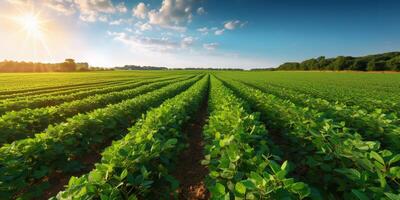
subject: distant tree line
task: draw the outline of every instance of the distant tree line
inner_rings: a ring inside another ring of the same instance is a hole
[[[400,52],[391,52],[382,54],[370,55],[361,57],[341,56],[334,58],[326,58],[323,56],[306,60],[300,63],[296,62],[288,62],[281,65],[276,69],[281,70],[330,70],[339,71],[343,70],[366,71],[400,71]]]
[[[171,70],[219,70],[223,71],[221,70],[228,71],[244,71],[244,69],[238,68],[171,68]]]
[[[276,68],[251,68],[250,71],[272,71],[276,70]]]
[[[168,70],[168,68],[164,67],[147,66],[130,65],[126,65],[122,67],[116,67],[113,69],[120,70]]]
[[[21,62],[6,60],[2,62],[0,62],[0,72],[63,72],[84,71],[88,71],[93,69],[89,68],[89,64],[87,63],[77,63],[72,59],[65,59],[65,61],[61,63],[43,63],[25,62]]]

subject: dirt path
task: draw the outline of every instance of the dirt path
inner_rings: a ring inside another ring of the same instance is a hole
[[[179,158],[177,164],[176,169],[172,175],[181,183],[177,191],[179,199],[192,200],[198,200],[209,199],[209,194],[205,186],[204,179],[208,172],[206,166],[201,165],[201,160],[204,159],[203,150],[204,142],[202,138],[202,130],[207,118],[207,100],[205,100],[199,111],[189,123],[185,128],[183,132],[188,139],[189,147],[182,152]]]

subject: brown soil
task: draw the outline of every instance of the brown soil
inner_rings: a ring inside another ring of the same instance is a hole
[[[70,181],[71,176],[80,176],[91,171],[94,167],[94,164],[100,160],[101,158],[101,153],[104,148],[110,145],[112,140],[111,139],[106,142],[105,143],[100,145],[96,145],[92,147],[92,151],[76,159],[83,163],[85,167],[80,171],[78,172],[68,173],[64,173],[60,171],[58,171],[43,179],[43,181],[48,181],[50,184],[50,188],[49,188],[43,192],[42,196],[35,199],[48,199],[56,195],[61,191],[63,190],[65,185],[68,185],[69,179]]]
[[[205,187],[204,178],[208,174],[208,170],[206,166],[201,165],[201,160],[204,159],[203,150],[204,142],[202,138],[202,128],[206,121],[207,115],[207,99],[200,109],[198,113],[194,116],[194,120],[190,122],[185,128],[183,132],[188,138],[189,147],[182,152],[177,163],[176,169],[172,174],[180,183],[180,185],[176,192],[179,199],[196,200],[200,200],[209,199],[209,193]]]

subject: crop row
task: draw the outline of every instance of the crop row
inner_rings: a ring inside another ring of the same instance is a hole
[[[297,105],[308,107],[320,111],[323,118],[329,118],[338,121],[344,121],[346,126],[354,129],[364,137],[367,139],[380,141],[384,146],[395,152],[400,152],[400,120],[395,113],[387,114],[382,113],[382,109],[377,109],[372,112],[369,112],[357,106],[348,106],[341,102],[332,103],[324,99],[316,98],[306,94],[293,91],[289,89],[273,87],[265,84],[255,83],[250,83],[250,85],[267,93],[270,93],[281,98],[289,99],[289,100]]]
[[[26,108],[37,108],[56,105],[66,102],[76,100],[98,94],[106,94],[110,92],[122,91],[125,90],[130,89],[146,84],[161,81],[158,79],[151,79],[149,80],[134,82],[131,84],[119,86],[114,86],[103,88],[98,89],[98,88],[91,89],[88,91],[82,91],[74,94],[49,96],[45,97],[33,98],[24,99],[16,101],[4,101],[0,106],[0,115],[5,113],[9,111],[15,111],[20,110]],[[167,78],[170,79],[172,78]]]
[[[127,83],[130,81],[104,81],[102,82],[98,82],[85,85],[79,85],[74,87],[68,88],[59,88],[47,89],[35,91],[29,91],[20,93],[16,93],[4,95],[0,95],[0,99],[2,103],[4,101],[7,100],[15,100],[27,98],[46,96],[57,94],[57,95],[62,94],[70,94],[77,91],[82,90],[99,87],[104,87],[112,85]]]
[[[239,82],[228,80],[223,81],[243,98],[250,102],[254,109],[260,111],[266,124],[271,128],[277,130],[281,130],[282,138],[285,138],[289,144],[285,146],[285,151],[292,162],[296,164],[297,176],[310,183],[317,186],[320,193],[324,198],[354,198],[365,199],[372,198],[374,199],[398,197],[399,192],[400,170],[399,163],[400,159],[400,155],[381,149],[379,141],[366,141],[357,133],[346,127],[344,123],[335,121],[325,117],[318,111],[305,107],[300,107],[290,102],[280,99],[275,96],[247,86]]]
[[[290,89],[311,95],[315,97],[324,98],[332,102],[340,102],[347,105],[352,106],[359,106],[364,109],[368,110],[369,112],[373,112],[377,109],[381,109],[385,113],[396,113],[399,117],[400,113],[400,104],[398,103],[399,97],[396,93],[392,92],[395,90],[391,89],[387,91],[381,87],[377,87],[380,89],[374,89],[370,87],[360,88],[355,89],[353,85],[343,85],[341,88],[336,85],[326,86],[328,85],[319,86],[307,84],[302,84],[297,86],[283,85],[279,85],[280,87],[285,88],[290,88]],[[369,84],[368,82],[363,84]]]
[[[164,81],[154,83],[146,82],[151,84],[144,85],[144,82],[138,83],[138,87],[131,89],[121,91],[111,92],[107,94],[101,94],[82,99],[64,103],[56,106],[33,109],[25,109],[18,111],[9,112],[0,117],[0,144],[7,143],[20,139],[32,136],[48,127],[49,125],[62,122],[68,118],[80,113],[85,113],[98,108],[104,107],[110,104],[114,104],[126,99],[132,98],[138,95],[146,93],[162,87],[168,84],[182,80],[181,78],[176,80]]]
[[[207,154],[202,162],[207,165],[210,171],[207,183],[212,199],[301,199],[307,197],[310,193],[310,189],[306,183],[296,181],[292,178],[287,178],[289,171],[288,162],[286,161],[279,165],[280,160],[270,152],[270,140],[267,132],[263,124],[258,121],[257,115],[248,113],[249,107],[247,103],[237,97],[217,79],[213,78],[211,80],[209,106],[210,113],[208,125],[203,129],[207,144],[205,148]]]
[[[34,195],[40,195],[42,190],[50,185],[49,183],[40,181],[45,179],[55,173],[66,173],[74,171],[78,171],[84,166],[78,158],[87,153],[93,152],[97,145],[103,144],[108,140],[121,137],[126,133],[126,129],[134,124],[137,119],[148,109],[159,105],[166,99],[174,96],[187,88],[200,78],[196,78],[172,84],[162,88],[137,97],[114,104],[101,109],[97,109],[87,114],[79,114],[67,120],[67,122],[59,124],[53,127],[51,125],[45,132],[35,135],[35,137],[16,141],[10,144],[6,144],[0,148],[0,198],[5,199],[17,196],[28,198]]]
[[[382,109],[382,113],[397,113],[397,116],[400,116],[400,103],[399,77],[394,74],[365,74],[343,73],[317,73],[297,72],[293,73],[281,72],[274,73],[264,72],[249,73],[219,72],[219,76],[247,82],[258,82],[264,85],[270,85],[275,87],[307,94],[314,97],[325,99],[333,103],[338,102],[351,106],[356,105],[373,113],[377,109]]]
[[[115,142],[102,153],[102,159],[91,172],[78,178],[72,177],[69,182],[67,189],[57,195],[57,199],[136,199],[139,197],[145,197],[153,188],[155,182],[161,179],[168,180],[172,178],[168,172],[171,164],[174,160],[179,152],[185,145],[181,142],[182,138],[181,131],[184,124],[189,118],[199,107],[207,91],[208,81],[208,75],[195,84],[186,91],[171,99],[166,101],[159,107],[151,110],[131,128],[129,133],[122,139]]]
[[[20,89],[12,90],[5,90],[0,92],[0,95],[6,95],[27,94],[32,94],[47,93],[47,92],[63,90],[82,86],[84,87],[108,82],[112,83],[116,83],[122,81],[129,80],[127,79],[115,79],[115,80],[99,82],[100,81],[88,82],[83,82],[75,84],[66,84],[63,82],[59,82],[59,84],[54,86],[53,84],[54,80],[52,80],[52,86],[48,86],[48,88],[42,81],[41,86],[37,87]]]

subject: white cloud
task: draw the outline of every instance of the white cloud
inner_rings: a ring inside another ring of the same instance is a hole
[[[142,2],[140,2],[137,6],[132,9],[132,11],[133,15],[139,18],[144,19],[146,18],[148,11],[148,9],[146,5]]]
[[[149,37],[141,34],[141,33],[134,32],[131,29],[129,34],[122,32],[112,32],[108,31],[108,35],[110,35],[115,40],[123,43],[129,46],[136,51],[138,50],[142,51],[159,52],[175,52],[189,48],[193,46],[196,40],[196,38],[189,36],[185,37],[180,40],[171,40],[169,36],[163,36],[158,38],[156,37]]]
[[[198,15],[202,15],[206,13],[204,8],[203,7],[199,7],[197,10],[197,13]]]
[[[214,34],[217,35],[222,35],[224,33],[225,29],[219,29],[215,31]]]
[[[98,20],[102,22],[107,22],[108,21],[108,17],[105,15],[100,15],[99,17],[98,15]]]
[[[78,4],[82,12],[88,12],[93,11],[107,13],[114,13],[116,10],[111,0],[75,0],[75,3]]]
[[[206,35],[210,32],[214,32],[214,35],[220,35],[224,34],[225,31],[233,30],[237,28],[238,27],[242,27],[246,25],[248,23],[246,22],[242,22],[238,20],[233,20],[235,21],[229,21],[225,23],[224,22],[224,27],[220,29],[217,27],[208,28],[206,27],[198,28],[197,31],[201,33],[203,34],[201,35]]]
[[[117,11],[121,13],[126,13],[127,12],[127,8],[124,3],[125,2],[123,2],[119,3],[116,7]]]
[[[148,23],[137,22],[135,25],[140,31],[143,31],[152,30],[152,26]]]
[[[158,10],[152,10],[148,13],[149,21],[152,24],[158,25],[162,27],[175,29],[178,30],[185,30],[183,26],[191,22],[192,18],[192,0],[163,0],[161,8]]]
[[[184,37],[181,42],[181,44],[182,48],[186,48],[194,44],[195,39],[192,37]]]
[[[118,18],[120,19],[113,20],[109,22],[109,25],[117,25],[128,24],[132,24],[133,20],[132,18]]]
[[[76,11],[76,5],[71,1],[73,0],[46,0],[42,2],[48,7],[56,11],[59,13],[66,15],[71,15],[75,13]]]
[[[242,22],[239,20],[233,20],[229,21],[224,24],[224,28],[229,30],[233,30],[237,28],[238,27],[242,27],[246,25],[248,23],[246,22]]]
[[[201,28],[195,29],[203,35],[207,35],[210,32],[214,32],[215,35],[221,35],[223,34],[225,30],[224,28],[220,29],[219,29],[216,27],[209,28],[207,27],[203,27]]]
[[[208,28],[206,27],[201,27],[203,28],[198,28],[197,31],[202,32],[207,32],[208,30]]]
[[[204,45],[203,43],[203,48],[207,50],[214,50],[220,45],[217,43],[205,43]]]
[[[114,20],[109,23],[111,25],[121,25],[124,21],[124,19],[117,19],[119,20]]]
[[[108,32],[109,35],[112,36],[114,40],[119,41],[129,46],[136,51],[140,51],[145,50],[149,51],[168,52],[173,51],[179,49],[183,47],[183,43],[185,43],[185,45],[190,45],[191,43],[190,39],[185,40],[184,42],[182,41],[178,42],[170,40],[168,37],[164,37],[158,38],[144,36],[136,34],[137,35],[129,35],[123,32]]]
[[[201,27],[203,28],[198,28],[197,31],[201,33],[203,35],[207,35],[208,34],[210,30],[206,27]]]
[[[107,16],[103,15],[106,14],[111,14],[117,12],[118,10],[113,4],[111,0],[74,0],[75,4],[76,3],[80,10],[80,19],[84,21],[93,22],[98,21],[96,20],[103,21],[107,21]]]

